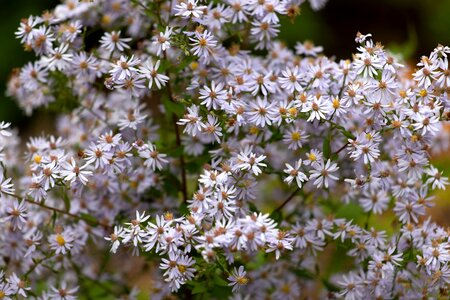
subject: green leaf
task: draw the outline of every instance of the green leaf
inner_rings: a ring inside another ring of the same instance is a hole
[[[323,151],[324,157],[329,158],[330,158],[331,152],[331,141],[330,136],[326,136],[328,137],[323,140]]]
[[[181,103],[174,102],[170,100],[167,98],[163,98],[162,101],[164,106],[167,111],[173,113],[178,116],[182,116],[184,114],[185,108],[183,104]]]
[[[93,216],[89,214],[85,213],[81,213],[80,216],[82,219],[92,225],[96,225],[97,223],[97,219]]]
[[[69,212],[71,207],[71,203],[69,198],[66,192],[64,190],[62,197],[63,195],[63,199],[66,211]]]
[[[196,283],[192,291],[192,294],[200,294],[204,293],[208,291],[208,287],[207,287],[206,283]]]
[[[228,282],[221,278],[222,277],[216,276],[215,275],[214,280],[215,285],[226,287],[228,287]]]

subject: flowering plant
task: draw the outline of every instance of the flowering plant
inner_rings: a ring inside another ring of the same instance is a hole
[[[430,163],[430,154],[448,148],[448,131],[444,130],[449,113],[450,68],[448,62],[450,48],[439,45],[429,56],[423,56],[414,72],[368,34],[356,36],[357,52],[351,60],[336,60],[322,55],[322,49],[309,42],[298,43],[294,51],[276,39],[280,29],[280,17],[296,18],[303,0],[227,0],[202,3],[197,0],[169,1],[129,0],[65,1],[50,12],[23,20],[16,34],[27,51],[33,51],[37,58],[12,74],[8,90],[28,115],[42,106],[58,112],[54,134],[29,138],[23,158],[18,132],[4,122],[0,123],[0,209],[2,216],[0,298],[31,297],[38,299],[63,299],[113,297],[136,298],[149,292],[151,299],[169,297],[191,299],[295,299],[311,297],[401,299],[448,297],[450,278],[449,231],[427,218],[427,208],[433,205],[429,190],[445,188],[449,180]],[[389,231],[377,227],[379,218],[392,218],[395,222]],[[151,283],[151,287],[133,282],[131,272]],[[315,10],[324,5],[324,0],[309,0]],[[330,264],[330,252],[341,261]]]

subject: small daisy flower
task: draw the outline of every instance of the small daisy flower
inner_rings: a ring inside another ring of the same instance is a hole
[[[112,31],[111,33],[105,32],[105,33],[100,40],[101,46],[101,47],[106,49],[107,51],[111,53],[117,50],[117,51],[122,52],[126,49],[129,49],[130,47],[127,43],[131,41],[131,38],[121,38],[120,36],[121,32]]]
[[[148,87],[150,90],[152,87],[154,82],[158,89],[160,89],[167,84],[166,83],[169,79],[169,77],[165,75],[161,74],[157,72],[160,65],[160,60],[158,60],[154,66],[153,62],[151,60],[147,60],[139,69],[139,74],[140,72],[141,76],[149,80]]]
[[[235,266],[233,271],[228,278],[230,282],[228,285],[233,287],[232,291],[235,292],[239,291],[239,290],[242,286],[247,285],[249,281],[248,277],[246,277],[246,271],[244,270],[244,266],[240,266],[237,270]]]
[[[328,159],[325,165],[324,161],[322,161],[320,163],[316,163],[312,164],[313,170],[311,170],[310,180],[314,180],[315,178],[314,184],[317,188],[321,188],[323,186],[326,188],[330,187],[329,186],[329,180],[338,180],[339,178],[330,173],[336,172],[339,168],[336,163],[330,163],[332,162]]]
[[[289,176],[284,179],[284,182],[288,183],[290,185],[295,178],[298,188],[302,188],[302,183],[308,180],[308,178],[304,173],[300,171],[300,169],[302,165],[302,159],[300,159],[295,163],[295,167],[291,166],[290,164],[286,163],[286,169],[283,170],[283,172],[289,175]]]

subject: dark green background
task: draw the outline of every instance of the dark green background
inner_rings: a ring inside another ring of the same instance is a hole
[[[413,64],[417,61],[420,55],[427,55],[438,43],[450,45],[450,0],[330,0],[324,9],[318,12],[312,12],[307,4],[302,6],[302,12],[293,25],[289,20],[284,19],[280,38],[287,41],[289,45],[293,46],[297,40],[309,39],[325,47],[325,54],[339,58],[350,58],[355,48],[354,38],[357,31],[364,33],[372,33],[375,40],[396,51],[404,54],[405,58]],[[11,99],[5,97],[5,87],[7,79],[12,69],[23,65],[34,58],[33,54],[24,51],[19,41],[13,37],[21,18],[27,17],[31,14],[40,14],[43,10],[53,8],[59,2],[54,0],[1,0],[0,23],[0,120],[12,121],[18,127],[26,127],[29,120],[24,116]]]

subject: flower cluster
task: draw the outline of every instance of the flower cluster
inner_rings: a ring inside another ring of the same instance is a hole
[[[430,161],[430,155],[449,149],[450,131],[446,121],[450,115],[448,47],[438,46],[428,57],[423,56],[414,72],[369,35],[357,34],[357,52],[351,60],[338,60],[324,56],[321,49],[310,42],[296,44],[295,51],[277,40],[281,18],[296,18],[303,0],[231,0],[203,3],[197,0],[167,1],[121,0],[65,1],[50,12],[23,20],[16,34],[27,50],[35,52],[37,59],[13,73],[7,91],[29,115],[43,105],[59,112],[55,134],[29,138],[22,160],[19,136],[6,122],[0,123],[0,211],[5,225],[0,230],[0,265],[13,275],[0,277],[0,293],[5,299],[17,295],[56,299],[74,299],[77,292],[94,298],[90,284],[98,285],[102,293],[135,298],[140,293],[131,286],[127,263],[113,267],[120,255],[144,257],[146,266],[162,273],[152,279],[151,299],[160,299],[167,296],[215,298],[296,299],[318,293],[319,297],[408,299],[445,297],[449,292],[450,276],[449,231],[433,222],[426,210],[434,204],[430,191],[445,188],[449,181]],[[392,221],[394,227],[389,231],[373,221],[377,214]],[[343,261],[339,271],[329,269],[326,263],[333,254]],[[309,0],[313,10],[323,6],[324,0]],[[49,284],[47,292],[37,288],[41,282]]]

